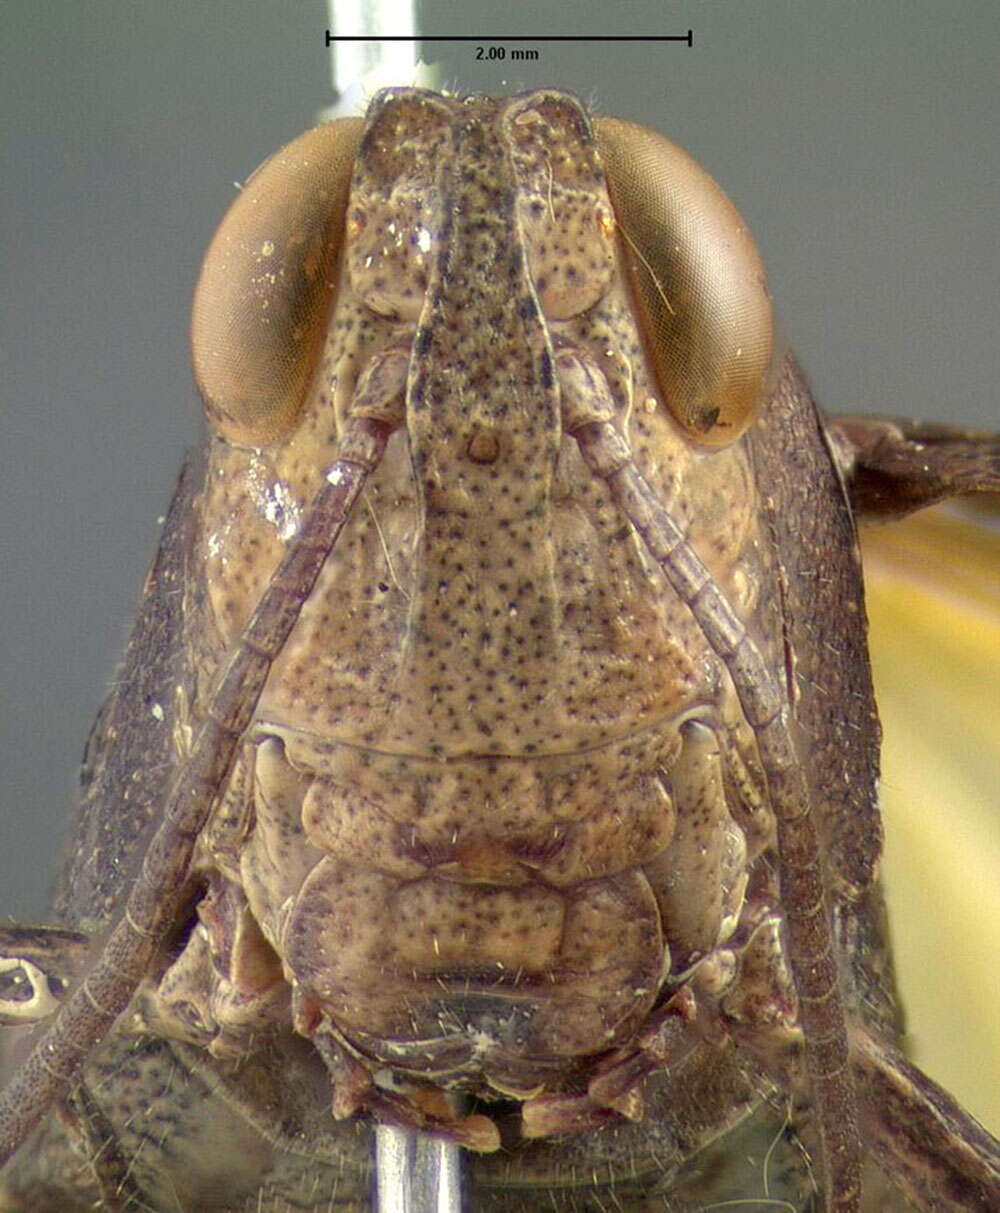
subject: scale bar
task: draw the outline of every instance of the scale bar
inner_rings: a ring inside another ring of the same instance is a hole
[[[418,35],[336,35],[327,28],[325,35],[327,47],[337,42],[379,41],[392,42],[466,42],[477,43],[500,42],[565,42],[570,43],[597,42],[601,43],[618,42],[679,42],[693,47],[693,31],[689,29],[685,35],[653,35],[641,36],[607,35],[590,36],[584,35],[529,35],[525,36],[507,35],[496,36],[450,35],[435,36],[426,34]]]

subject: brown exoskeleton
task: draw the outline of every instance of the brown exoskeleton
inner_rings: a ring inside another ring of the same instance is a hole
[[[380,94],[365,121],[341,120],[301,136],[261,168],[229,212],[206,257],[193,309],[194,362],[212,433],[206,454],[186,464],[123,671],[88,749],[82,819],[54,908],[61,928],[5,931],[0,1009],[13,1024],[55,1017],[9,1082],[0,1110],[4,1156],[32,1135],[4,1175],[6,1207],[347,1208],[365,1203],[373,1119],[449,1138],[470,1150],[475,1208],[700,1208],[747,1198],[786,1208],[992,1208],[1000,1199],[997,1144],[902,1057],[878,886],[877,726],[865,651],[861,579],[851,510],[899,513],[953,492],[1000,486],[997,444],[873,421],[825,426],[792,359],[775,355],[770,295],[751,237],[727,198],[683,152],[653,132],[611,118],[591,123],[573,97],[544,90],[501,101],[401,90]]]

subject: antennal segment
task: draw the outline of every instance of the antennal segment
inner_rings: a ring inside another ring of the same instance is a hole
[[[671,585],[691,611],[709,644],[728,669],[747,721],[754,731],[777,827],[781,885],[789,952],[805,1042],[805,1059],[818,1112],[817,1120],[825,1163],[826,1208],[837,1213],[854,1213],[859,1208],[860,1164],[854,1087],[849,1070],[847,1036],[832,934],[826,902],[820,846],[810,808],[810,790],[792,737],[787,699],[759,649],[683,533],[633,463],[629,446],[610,421],[589,419],[570,427],[589,468],[607,482],[614,500],[638,532]]]
[[[195,843],[233,759],[239,740],[253,716],[273,661],[283,647],[369,475],[379,461],[392,426],[366,417],[355,417],[346,428],[338,456],[227,663],[223,667],[189,757],[180,768],[168,794],[163,823],[153,837],[123,912],[93,970],[59,1011],[52,1024],[13,1077],[0,1098],[0,1165],[6,1162],[39,1121],[49,1104],[68,1088],[89,1052],[127,1007],[155,953],[157,945],[188,894],[187,873]]]

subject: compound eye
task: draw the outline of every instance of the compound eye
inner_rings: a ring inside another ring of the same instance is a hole
[[[774,344],[772,305],[763,266],[750,233],[734,206],[710,176],[680,148],[649,129],[617,119],[599,119],[595,125],[611,197],[623,236],[623,252],[658,385],[673,417],[697,444],[722,447],[740,436],[752,421],[769,388],[773,372]]]
[[[194,373],[211,427],[224,438],[238,445],[257,446],[276,441],[292,427],[321,354],[343,237],[350,176],[364,125],[362,119],[341,119],[308,131],[277,152],[252,175],[225,215],[205,254],[193,301],[191,338]]]

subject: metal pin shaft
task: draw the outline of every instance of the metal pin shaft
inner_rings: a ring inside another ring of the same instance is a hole
[[[377,1213],[463,1213],[463,1163],[461,1148],[455,1144],[430,1137],[421,1133],[380,1124],[376,1131],[376,1155],[374,1209]]]

